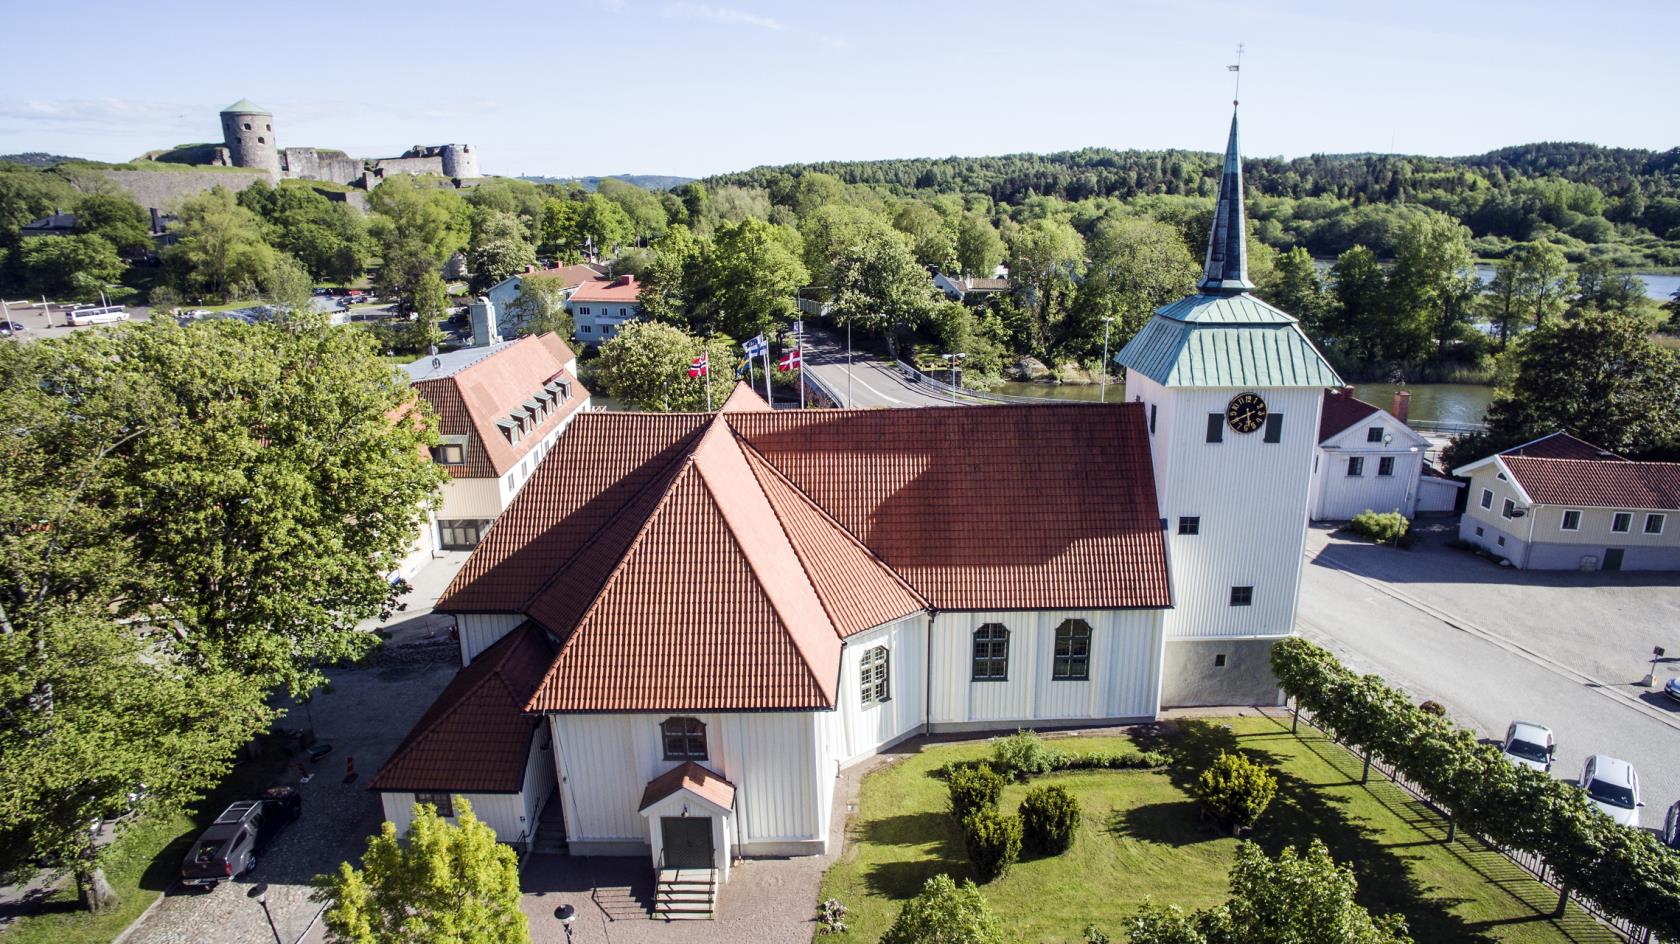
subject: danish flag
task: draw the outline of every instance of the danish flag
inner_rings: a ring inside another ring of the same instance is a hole
[[[778,370],[784,372],[802,368],[802,355],[799,347],[794,347],[785,352],[778,361]]]
[[[703,353],[693,358],[688,373],[689,378],[697,378],[708,375],[709,371],[709,364],[707,354]]]

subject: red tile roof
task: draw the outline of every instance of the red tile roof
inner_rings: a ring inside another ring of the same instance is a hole
[[[1506,450],[1499,455],[1508,456],[1526,456],[1536,458],[1571,459],[1626,461],[1623,457],[1562,431],[1558,431],[1527,443]]]
[[[551,671],[530,702],[531,710],[727,710],[832,706],[841,638],[934,606],[947,609],[1071,609],[1169,606],[1170,596],[1142,406],[939,408],[905,411],[769,411],[740,385],[719,415],[592,413],[580,416],[558,443],[559,459],[544,463],[450,585],[438,608],[446,612],[523,612],[564,640]]]
[[[632,276],[621,276],[611,280],[599,280],[587,282],[579,286],[573,293],[570,300],[574,302],[637,302],[642,285]]]
[[[732,809],[735,786],[718,774],[693,761],[688,761],[653,779],[646,785],[638,810],[643,811],[680,790],[687,790],[724,809]]]
[[[1632,509],[1680,509],[1680,462],[1640,462],[1621,459],[1564,459],[1502,454],[1500,459],[1530,498],[1538,504]]]
[[[478,658],[459,671],[372,780],[368,788],[377,791],[491,793],[515,793],[521,791],[532,735],[541,719],[525,712],[526,703],[551,663],[554,651],[546,633],[528,621],[480,654]]]
[[[568,288],[579,286],[598,279],[605,273],[604,267],[590,263],[548,267],[515,274],[515,278],[550,278],[559,279]]]
[[[486,356],[446,376],[415,381],[414,388],[438,414],[440,434],[468,437],[464,465],[444,467],[455,477],[497,478],[519,463],[543,437],[581,406],[590,393],[564,366],[576,357],[560,337],[550,333],[511,341]],[[510,443],[497,424],[535,396],[552,380],[564,380],[570,384],[570,395],[533,430],[524,434],[518,443]]]
[[[1337,435],[1370,416],[1381,411],[1379,407],[1356,398],[1346,389],[1330,389],[1325,391],[1317,442],[1322,443]]]

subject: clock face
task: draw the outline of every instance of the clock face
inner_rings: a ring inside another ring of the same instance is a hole
[[[1226,419],[1229,426],[1235,431],[1241,433],[1252,433],[1264,425],[1268,412],[1266,403],[1258,394],[1251,392],[1243,392],[1232,398],[1226,410]]]

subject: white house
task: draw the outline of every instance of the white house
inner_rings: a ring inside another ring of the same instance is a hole
[[[711,414],[583,413],[449,586],[437,608],[457,615],[464,678],[503,680],[469,725],[435,705],[373,783],[391,820],[405,823],[413,798],[447,793],[506,798],[494,824],[503,840],[526,838],[539,808],[557,802],[571,854],[646,856],[665,891],[698,876],[702,890],[688,906],[660,893],[657,910],[706,914],[735,857],[816,854],[828,849],[838,771],[914,734],[1148,721],[1168,705],[1277,703],[1268,650],[1293,631],[1322,391],[1341,383],[1291,317],[1251,297],[1247,280],[1235,119],[1201,291],[1163,309],[1120,355],[1136,403],[774,412],[744,385]],[[531,765],[538,730],[546,730],[555,786]],[[441,700],[462,702],[482,685],[459,681]],[[474,732],[494,728],[499,747],[489,748]]]
[[[1522,569],[1680,571],[1680,463],[1631,461],[1560,431],[1457,468],[1455,474],[1470,478],[1469,502],[1460,523],[1460,538]]]
[[[965,301],[972,297],[976,299],[1007,292],[1010,284],[1007,277],[993,277],[989,278],[953,275],[935,270],[932,279],[935,287],[953,301]]]
[[[1372,404],[1356,399],[1351,388],[1324,391],[1317,446],[1313,460],[1311,519],[1342,521],[1368,510],[1384,512],[1397,511],[1409,518],[1416,515],[1428,441],[1400,418]]]
[[[576,378],[576,356],[557,335],[545,334],[422,358],[404,366],[417,393],[437,414],[441,441],[432,451],[432,458],[450,477],[430,522],[432,547],[462,550],[476,546],[490,526],[524,486],[575,415],[589,409],[590,393]]]
[[[572,292],[567,304],[575,325],[575,339],[585,346],[595,346],[613,337],[622,323],[641,318],[642,311],[639,300],[641,286],[634,276],[625,275],[613,279],[585,283]]]
[[[523,323],[514,313],[513,303],[519,296],[526,279],[536,279],[558,282],[566,299],[582,285],[603,278],[606,268],[593,262],[543,268],[527,267],[525,271],[512,275],[488,289],[483,296],[491,303],[482,309],[485,315],[474,312],[473,335],[475,344],[480,346],[518,335]],[[493,332],[488,322],[491,316],[496,322]],[[481,316],[486,323],[480,325]]]

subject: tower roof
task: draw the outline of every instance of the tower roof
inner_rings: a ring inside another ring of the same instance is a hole
[[[1254,289],[1247,276],[1243,182],[1239,146],[1237,114],[1234,109],[1204,265],[1204,275],[1199,287],[1203,292],[1212,293],[1244,292]]]
[[[246,98],[243,98],[222,110],[221,114],[248,114],[273,115],[270,111],[257,105]]]

